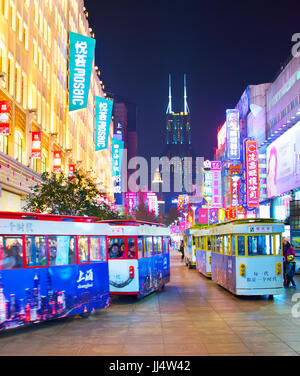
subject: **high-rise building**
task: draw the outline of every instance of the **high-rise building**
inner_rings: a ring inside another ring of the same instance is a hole
[[[93,177],[100,190],[112,198],[113,194],[112,176],[107,166],[111,164],[111,139],[114,132],[111,126],[108,145],[106,150],[95,153],[94,142],[94,116],[95,96],[105,97],[104,86],[99,76],[100,71],[93,61],[90,89],[87,108],[73,112],[68,111],[68,71],[68,55],[69,31],[91,37],[95,37],[88,21],[88,13],[83,0],[53,0],[49,1],[33,0],[0,0],[0,104],[7,105],[6,113],[0,108],[0,123],[8,119],[9,134],[0,134],[0,210],[21,211],[23,198],[30,192],[30,187],[39,181],[41,173],[47,171],[52,172],[55,162],[55,152],[60,152],[61,169],[67,174],[71,165]],[[32,157],[34,132],[40,133],[40,158]]]
[[[194,178],[195,156],[192,145],[191,127],[190,120],[190,112],[187,101],[187,91],[186,76],[184,73],[184,82],[183,111],[175,113],[172,106],[172,98],[171,75],[169,75],[169,100],[166,115],[166,145],[163,156],[168,157],[171,162],[173,157],[177,158],[177,162],[171,164],[170,173],[171,171],[170,182],[171,193],[164,192],[164,197],[166,204],[166,211],[170,208],[171,203],[173,199],[177,198],[179,194],[186,193],[186,190],[184,186],[184,172],[191,174],[192,178]],[[182,171],[182,184],[181,191],[174,190],[174,175]],[[186,166],[184,163],[184,158],[192,158],[192,164]],[[164,172],[162,169],[162,177],[164,176]]]

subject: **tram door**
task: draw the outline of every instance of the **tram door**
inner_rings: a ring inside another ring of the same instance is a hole
[[[139,289],[138,282],[138,270],[137,247],[137,236],[120,236],[118,237],[108,237],[107,241],[108,251],[109,272],[110,288],[110,292],[116,294],[123,294],[138,293]]]

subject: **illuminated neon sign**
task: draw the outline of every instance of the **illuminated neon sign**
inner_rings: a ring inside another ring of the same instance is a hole
[[[71,32],[69,34],[69,111],[76,111],[87,107],[89,89],[90,87],[90,81],[94,56],[95,44],[96,43],[95,39]]]
[[[235,109],[228,109],[226,112],[226,136],[227,154],[227,158],[230,160],[240,160],[241,155],[240,154],[240,136],[239,115],[239,111]]]
[[[95,151],[99,151],[102,150],[107,149],[108,143],[109,132],[110,126],[113,107],[113,101],[111,100],[100,97],[95,97]]]
[[[32,132],[32,153],[31,155],[33,159],[40,159],[41,157],[41,132]]]
[[[251,140],[247,139],[249,140],[245,140],[245,159],[246,177],[245,175],[246,183],[246,204],[248,208],[254,208],[259,207],[259,167],[258,146],[258,142],[255,140]]]

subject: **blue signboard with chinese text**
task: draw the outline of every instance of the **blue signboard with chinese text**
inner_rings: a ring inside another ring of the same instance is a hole
[[[69,111],[76,111],[87,107],[89,89],[95,48],[95,39],[71,32],[69,34]]]
[[[111,120],[113,107],[113,101],[111,100],[100,97],[95,97],[95,151],[99,151],[107,149],[108,145],[108,140]]]

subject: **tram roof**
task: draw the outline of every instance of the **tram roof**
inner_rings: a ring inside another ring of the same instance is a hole
[[[237,219],[220,223],[214,224],[197,224],[192,227],[185,232],[188,234],[197,235],[209,233],[212,234],[216,234],[221,233],[221,228],[224,233],[249,233],[249,227],[268,225],[272,226],[270,233],[279,232],[284,232],[284,224],[279,220],[272,218],[248,218],[246,219]],[[254,233],[258,233],[255,230]]]
[[[99,220],[100,219],[96,217],[74,216],[67,215],[45,214],[41,213],[21,212],[10,212],[0,211],[0,219],[9,219],[32,220],[36,220],[53,221],[57,221],[80,222],[85,222],[89,223],[94,222]]]
[[[167,227],[163,224],[154,222],[143,221],[137,220],[126,220],[122,219],[116,220],[99,220],[98,218],[97,222],[106,223],[111,224],[109,225],[124,226],[135,226],[148,225],[158,227]]]

